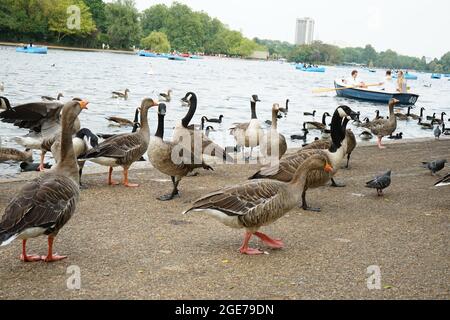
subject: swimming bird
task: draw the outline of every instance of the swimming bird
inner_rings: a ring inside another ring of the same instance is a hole
[[[40,163],[28,162],[25,161],[20,164],[21,172],[33,172],[40,171]],[[51,169],[52,167],[49,163],[45,163],[44,165],[44,169]]]
[[[386,149],[382,144],[383,137],[390,136],[397,128],[397,119],[394,113],[394,106],[400,101],[396,99],[391,99],[389,102],[389,106],[390,116],[388,120],[382,119],[375,120],[367,124],[366,128],[370,129],[373,134],[378,137],[378,145],[379,149]]]
[[[435,185],[437,187],[447,186],[450,185],[450,174],[447,174],[444,178],[440,179]]]
[[[221,124],[223,120],[224,116],[222,115],[220,115],[219,118],[210,118],[212,119],[205,117],[204,117],[206,122],[213,123],[217,123]]]
[[[310,131],[306,130],[305,129],[304,134],[291,135],[291,139],[294,140],[301,140],[306,141],[307,139],[307,135],[308,137],[309,132]]]
[[[129,92],[130,93],[132,92],[128,89],[124,89],[126,90],[124,92],[114,91],[112,93],[112,97],[115,98],[122,98],[126,100],[127,100],[129,96]]]
[[[414,120],[419,120],[419,118],[423,118],[424,114],[425,109],[426,110],[423,106],[420,110],[420,115],[418,115],[410,113],[410,117]]]
[[[391,134],[388,138],[388,139],[395,140],[402,140],[403,138],[403,134],[401,131],[399,134],[398,132],[395,136]]]
[[[149,145],[150,135],[150,131],[147,117],[149,109],[158,105],[153,99],[145,98],[141,103],[140,111],[141,117],[141,123],[139,131],[135,133],[123,134],[117,135],[102,142],[96,147],[90,150],[80,157],[79,160],[88,160],[101,165],[109,167],[108,185],[118,185],[112,179],[113,168],[120,166],[123,168],[123,185],[127,187],[138,187],[139,185],[129,183],[128,177],[129,169],[133,163],[139,160],[146,152]]]
[[[106,118],[111,124],[112,125],[121,126],[119,127],[126,126],[130,126],[130,127],[134,126],[134,122],[130,121],[130,120],[114,116],[113,116]]]
[[[64,97],[63,93],[58,93],[57,97],[56,98],[48,96],[43,96],[40,98],[44,101],[60,101],[61,98]]]
[[[408,110],[406,114],[404,114],[400,112],[396,112],[395,115],[396,116],[398,120],[402,121],[406,121],[410,118],[411,114],[410,112],[412,108],[411,106],[407,108],[409,109]]]
[[[441,160],[438,160],[430,162],[422,162],[423,168],[430,170],[431,174],[434,175],[438,172],[444,169],[445,165],[448,161],[445,159]]]
[[[446,128],[445,123],[443,123],[442,126],[442,130],[443,134],[447,136],[450,135],[450,128]]]
[[[433,126],[434,120],[430,123],[422,122],[422,118],[419,118],[418,125],[419,125],[423,128],[421,129],[429,130],[431,130],[435,127]]]
[[[131,133],[135,133],[140,128],[139,117],[139,109],[141,108],[137,108],[135,112],[135,115],[133,123],[133,127]],[[97,137],[105,140],[113,137],[119,135],[117,134],[105,134],[100,133],[96,134]]]
[[[209,126],[207,128],[206,126],[205,133],[206,137],[208,137],[209,139],[210,132],[214,132],[217,131],[213,128],[215,127]]]
[[[434,135],[436,140],[439,140],[442,133],[442,132],[439,125],[437,126],[436,127],[434,131]]]
[[[278,132],[277,127],[279,108],[279,104],[274,104],[272,110],[272,125],[269,129],[264,135],[262,139],[260,144],[260,148],[262,155],[266,158],[276,158],[276,160],[280,160],[285,153],[286,153],[287,149],[287,145],[286,140],[284,136]]]
[[[441,114],[441,118],[439,119],[434,119],[434,122],[439,124],[443,124],[445,122],[444,117],[446,114],[447,113],[443,112]]]
[[[153,166],[159,171],[170,176],[173,184],[173,189],[171,193],[157,198],[161,201],[169,201],[179,196],[179,192],[178,187],[181,180],[194,170],[198,168],[214,171],[214,169],[205,163],[202,159],[196,158],[195,153],[190,153],[188,158],[184,157],[177,159],[174,158],[174,154],[179,154],[180,148],[176,143],[164,141],[164,120],[166,113],[166,106],[164,103],[160,103],[158,107],[158,127],[154,137],[151,138],[148,150],[148,156]]]
[[[159,100],[165,102],[171,102],[172,97],[171,96],[173,91],[169,89],[167,93],[160,93],[159,96]]]
[[[53,246],[55,238],[61,229],[70,219],[74,213],[79,199],[79,192],[78,169],[72,143],[72,133],[74,129],[74,123],[81,111],[87,108],[88,101],[72,101],[65,104],[63,108],[61,122],[62,126],[61,135],[62,146],[61,151],[61,162],[56,165],[54,169],[27,183],[9,203],[0,222],[0,246],[5,246],[17,239],[22,240],[22,250],[21,261],[28,262],[44,261],[48,262],[59,261],[67,257],[53,254]],[[27,239],[48,235],[48,255],[44,257],[27,254],[26,247]]]
[[[383,196],[383,190],[387,188],[391,185],[391,177],[392,171],[388,171],[388,172],[380,176],[379,176],[372,180],[366,183],[366,188],[376,189],[379,197]]]
[[[287,99],[285,105],[285,107],[284,108],[280,107],[280,109],[279,109],[282,114],[283,112],[286,116],[289,110],[289,105],[290,101],[291,100]]]
[[[323,113],[322,122],[305,122],[306,128],[310,130],[315,130],[313,129],[320,130],[324,130],[327,128],[326,119],[327,117],[331,117],[331,115],[327,112]]]
[[[11,161],[19,161],[17,162],[26,161],[32,161],[32,158],[33,154],[31,149],[26,149],[25,151],[21,151],[13,148],[8,148],[0,147],[0,162]]]
[[[284,247],[283,241],[273,239],[258,231],[261,227],[271,224],[282,217],[288,212],[297,206],[301,198],[301,193],[304,189],[307,182],[308,175],[312,172],[323,171],[326,175],[334,170],[329,163],[327,157],[319,155],[313,155],[296,168],[292,178],[289,182],[285,182],[270,180],[249,181],[232,187],[227,187],[207,195],[194,202],[191,208],[182,214],[197,213],[204,213],[216,219],[231,228],[246,229],[244,240],[240,250],[240,254],[253,255],[264,254],[261,250],[249,248],[249,240],[253,235],[261,239],[265,244],[274,249],[280,249]]]
[[[244,123],[235,123],[231,129],[230,127],[230,133],[235,139],[237,147],[244,147],[251,148],[250,158],[252,157],[253,149],[260,145],[260,141],[264,134],[260,122],[257,117],[256,110],[256,104],[260,101],[257,95],[253,95],[251,99],[251,118],[250,122]],[[244,157],[245,150],[246,149],[242,148]]]
[[[315,117],[315,116],[317,112],[315,109],[312,113],[310,112],[304,112],[304,116],[310,116]]]
[[[373,121],[381,119],[384,119],[384,117],[380,116],[380,110],[376,110],[375,113],[375,117]]]
[[[436,118],[436,113],[433,113],[433,116],[428,116],[427,115],[426,120],[433,120],[433,122]]]

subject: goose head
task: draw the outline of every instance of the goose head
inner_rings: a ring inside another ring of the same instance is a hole
[[[354,112],[351,108],[345,105],[341,105],[343,106],[339,106],[336,111],[342,119],[346,118],[349,120],[354,120],[358,119],[359,115],[359,113]]]
[[[274,112],[278,112],[280,109],[280,107],[278,103],[274,103],[276,104],[273,104],[272,111]]]
[[[251,102],[256,103],[256,102],[260,102],[261,101],[258,96],[259,95],[254,94],[256,95],[252,95]]]
[[[156,101],[150,98],[146,98],[142,100],[141,105],[137,110],[141,113],[148,111],[149,109],[153,107],[158,106],[158,101]]]
[[[98,142],[98,138],[94,133],[93,135],[92,131],[86,128],[84,128],[77,132],[76,137],[84,141],[90,150],[91,149],[97,147],[99,143]]]
[[[158,114],[162,116],[165,116],[166,114],[167,109],[166,104],[162,103],[161,102],[158,106]]]

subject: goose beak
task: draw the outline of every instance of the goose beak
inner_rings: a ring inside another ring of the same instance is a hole
[[[334,172],[333,171],[333,167],[329,164],[327,163],[324,168],[324,171],[328,173]]]
[[[82,100],[79,102],[81,109],[88,109],[87,106],[89,103],[89,102],[85,100]]]

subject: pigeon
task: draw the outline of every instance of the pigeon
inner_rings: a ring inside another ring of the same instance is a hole
[[[450,185],[450,173],[448,174],[442,179],[438,181],[435,185],[437,187],[447,186]]]
[[[432,175],[436,175],[435,174],[443,169],[444,169],[445,165],[448,161],[446,160],[435,160],[437,161],[427,162],[422,162],[424,168],[425,168],[431,171]]]
[[[435,128],[434,133],[434,135],[436,140],[439,140],[442,133],[442,132],[439,125]]]
[[[391,185],[391,175],[392,171],[389,171],[384,174],[366,183],[366,188],[376,189],[379,197],[383,196],[383,190],[387,188]]]

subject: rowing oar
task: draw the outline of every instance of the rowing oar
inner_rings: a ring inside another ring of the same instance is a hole
[[[323,88],[315,89],[314,88],[313,93],[321,93],[334,91],[341,90],[356,88],[359,86],[357,85],[353,86],[348,86],[340,88]],[[365,86],[368,87],[380,86],[380,83],[376,83],[378,84],[369,84]]]

